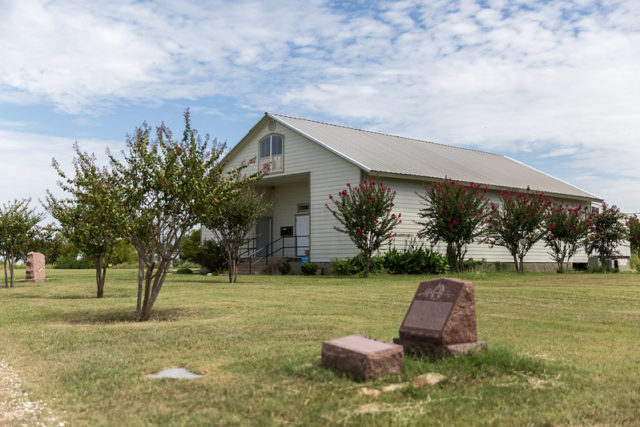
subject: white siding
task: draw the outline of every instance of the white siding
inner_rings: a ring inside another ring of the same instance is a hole
[[[396,191],[395,205],[394,212],[402,213],[402,223],[396,230],[398,235],[393,243],[398,249],[403,249],[408,238],[415,237],[421,227],[415,222],[420,220],[418,213],[423,207],[424,202],[416,193],[425,195],[424,182],[417,181],[384,178],[382,181]],[[490,262],[498,261],[505,262],[514,262],[511,254],[503,247],[496,246],[492,248],[487,244],[470,244],[465,259],[472,258],[476,260],[485,259]],[[529,252],[523,261],[528,262],[553,262],[553,258],[548,253],[548,248],[545,247],[543,242],[538,242]],[[570,261],[586,263],[589,259],[582,248]],[[497,193],[488,192],[488,196],[492,202],[498,203],[499,199]],[[444,255],[446,251],[446,245],[440,244],[435,248]],[[591,202],[585,201],[585,205]]]
[[[263,179],[260,185],[272,185],[276,187],[273,193],[277,201],[273,209],[273,238],[279,237],[280,226],[294,225],[297,203],[309,202],[311,227],[310,254],[311,260],[317,262],[326,262],[335,257],[351,257],[358,253],[350,239],[342,233],[337,232],[333,228],[337,223],[325,206],[329,201],[329,194],[335,194],[344,188],[347,182],[356,183],[360,178],[360,169],[315,143],[279,124],[274,131],[270,131],[264,122],[262,127],[254,130],[248,139],[241,141],[229,159],[228,170],[258,156],[258,143],[261,138],[273,132],[284,136],[283,157],[283,172],[271,174]],[[247,167],[247,172],[257,171],[257,162]],[[307,198],[303,197],[303,187],[308,184]]]

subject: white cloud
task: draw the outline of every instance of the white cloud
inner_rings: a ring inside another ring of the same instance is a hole
[[[553,158],[564,155],[578,185],[615,201],[625,199],[626,210],[640,210],[640,197],[626,184],[640,177],[635,170],[640,158],[634,147],[640,142],[640,3],[635,0],[526,2],[486,1],[487,8],[473,1],[408,1],[368,3],[356,13],[330,7],[322,1],[171,1],[139,2],[131,0],[63,1],[16,0],[4,2],[0,16],[0,102],[7,104],[49,103],[66,112],[99,112],[123,102],[161,102],[171,99],[195,99],[217,95],[228,96],[251,108],[326,119],[446,143],[470,145],[515,156],[523,151]],[[624,194],[609,190],[617,185],[604,185],[605,180],[624,182]],[[221,109],[212,106],[210,115]]]
[[[34,205],[40,200],[44,201],[47,189],[59,195],[60,191],[55,183],[60,179],[52,166],[52,157],[56,159],[67,173],[73,173],[73,139],[22,132],[0,130],[0,175],[0,192],[3,201],[16,199],[31,198]],[[124,146],[122,142],[87,139],[78,141],[80,150],[97,154],[99,164],[106,164],[105,148],[110,146],[112,150],[118,150]]]

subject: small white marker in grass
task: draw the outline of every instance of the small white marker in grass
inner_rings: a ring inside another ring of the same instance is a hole
[[[147,378],[155,378],[153,379],[162,378],[187,379],[193,379],[202,377],[202,375],[196,374],[189,371],[183,368],[172,368],[170,369],[166,369],[154,374],[147,375]]]

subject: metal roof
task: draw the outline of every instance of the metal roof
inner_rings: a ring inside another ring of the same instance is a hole
[[[602,200],[598,197],[579,188],[506,156],[470,149],[396,136],[270,113],[266,115],[331,151],[369,173],[379,173],[383,175],[403,175],[436,179],[449,178],[465,182],[472,182],[499,188],[531,189],[549,194],[565,195],[583,199]]]

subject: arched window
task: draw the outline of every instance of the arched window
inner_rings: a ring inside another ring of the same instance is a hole
[[[283,169],[283,136],[275,134],[270,134],[259,141],[259,165],[263,171],[267,165],[268,172],[281,172]]]

